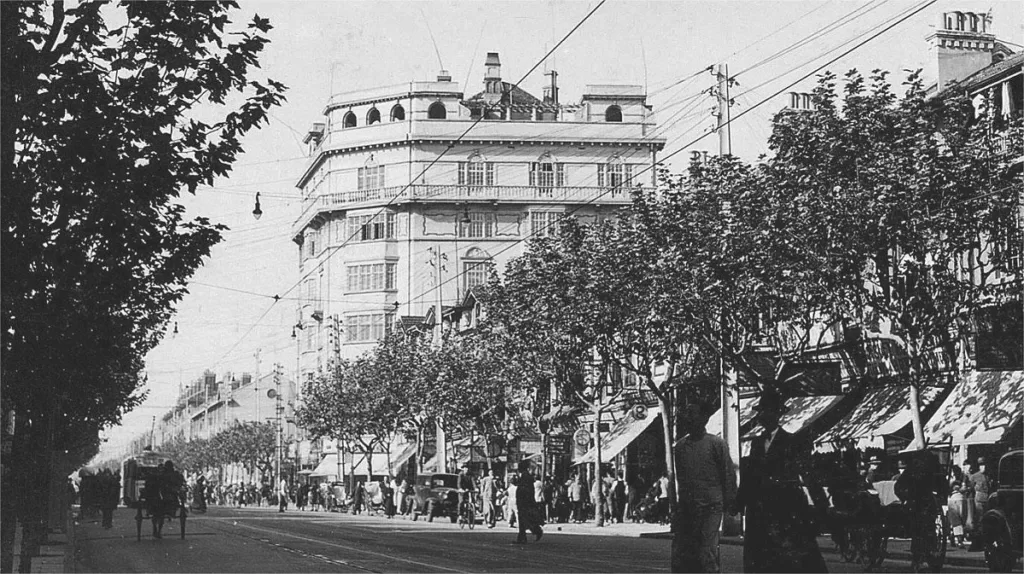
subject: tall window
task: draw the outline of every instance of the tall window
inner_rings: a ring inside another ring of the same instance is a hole
[[[363,167],[358,169],[358,190],[364,190],[379,189],[385,186],[385,165],[376,165],[378,166]]]
[[[623,163],[617,160],[613,160],[606,164],[598,164],[598,187],[608,187],[617,190],[631,185],[632,175],[632,165]]]
[[[380,113],[378,109],[374,107],[370,109],[367,115],[367,125],[370,125],[381,122],[381,117]]]
[[[530,217],[531,225],[531,235],[535,237],[542,237],[557,236],[559,228],[559,221],[562,215],[562,212],[546,211],[536,211],[531,213]]]
[[[463,266],[464,286],[467,294],[471,288],[479,285],[486,284],[489,276],[491,265],[489,261],[466,261]]]
[[[405,121],[405,112],[404,108],[399,104],[397,104],[392,108],[390,117],[392,121]]]
[[[395,237],[395,214],[390,212],[383,214],[379,214],[375,217],[371,215],[355,216],[351,216],[347,218],[348,226],[347,238],[356,242],[386,239],[391,239]]]
[[[305,241],[307,249],[306,257],[312,257],[317,254],[319,235],[319,231],[309,231],[306,236]]]
[[[468,221],[459,221],[459,237],[472,238],[489,238],[495,236],[496,218],[494,213],[473,212],[468,214]]]
[[[531,164],[530,177],[530,185],[540,188],[540,193],[550,193],[554,187],[561,187],[565,185],[565,181],[564,164],[554,162],[550,154],[544,154],[538,161]]]
[[[345,114],[343,121],[343,128],[350,128],[356,126],[356,118],[355,114],[350,111]]]
[[[366,314],[347,315],[345,319],[345,334],[346,342],[353,343],[378,341],[386,335],[390,330],[391,319],[391,314],[387,313],[370,313]]]
[[[490,186],[495,185],[495,174],[494,163],[485,161],[479,154],[473,154],[468,161],[459,163],[458,182],[459,185],[479,186]]]
[[[351,265],[347,266],[348,292],[356,292],[384,291],[395,289],[395,279],[396,263],[374,263],[368,264]]]

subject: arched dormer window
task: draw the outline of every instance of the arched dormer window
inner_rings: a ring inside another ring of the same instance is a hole
[[[391,110],[390,117],[391,121],[405,121],[405,110],[400,104],[396,104]]]
[[[550,196],[553,192],[553,188],[558,187],[563,187],[565,184],[564,164],[557,162],[550,152],[546,152],[539,157],[537,161],[531,164],[530,177],[530,185],[538,188],[538,194],[542,196]]]
[[[428,119],[446,119],[447,112],[445,107],[443,103],[439,102],[434,102],[428,109]]]
[[[606,109],[605,114],[605,122],[622,122],[622,112],[620,107],[616,105],[611,105]]]
[[[458,183],[460,185],[481,186],[485,185],[490,186],[495,185],[495,173],[494,164],[488,161],[478,152],[473,152],[465,162],[459,162]]]
[[[349,111],[345,115],[342,122],[343,128],[347,128],[356,127],[357,123],[356,117],[353,112]]]
[[[379,110],[375,107],[371,108],[367,114],[366,125],[372,125],[381,121],[381,116]]]

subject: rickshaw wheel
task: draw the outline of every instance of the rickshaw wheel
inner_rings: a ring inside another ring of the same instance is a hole
[[[137,542],[141,542],[141,535],[143,518],[142,513],[142,508],[140,504],[137,508],[135,519],[137,526]]]

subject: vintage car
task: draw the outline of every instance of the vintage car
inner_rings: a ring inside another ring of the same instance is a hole
[[[447,473],[435,473],[433,474],[422,474],[416,477],[413,487],[413,507],[412,512],[413,520],[417,519],[420,514],[425,515],[431,522],[435,516],[447,516],[453,524],[458,520],[458,475]]]
[[[972,550],[980,546],[984,549],[986,562],[991,572],[1010,572],[1021,557],[1024,544],[1024,450],[1016,450],[1003,455],[999,462],[997,481],[997,490],[990,496],[980,524],[980,533],[975,534],[972,540]]]

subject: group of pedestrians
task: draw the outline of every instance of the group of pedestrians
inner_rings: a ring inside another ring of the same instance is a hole
[[[112,527],[113,513],[119,503],[121,488],[120,472],[113,472],[108,468],[104,468],[95,474],[80,474],[80,483],[78,491],[80,510],[80,518],[94,517],[97,511],[102,515],[101,523],[104,528],[108,529]]]
[[[969,465],[967,472],[957,465],[953,466],[949,478],[949,494],[947,502],[947,518],[950,524],[950,543],[955,547],[964,548],[966,536],[978,528],[981,516],[985,511],[992,488],[992,481],[983,457]]]

